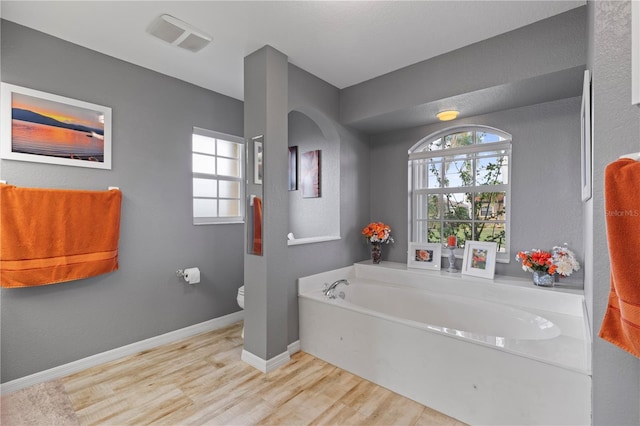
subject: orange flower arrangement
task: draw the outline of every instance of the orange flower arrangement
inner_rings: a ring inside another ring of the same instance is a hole
[[[533,271],[540,271],[545,272],[551,275],[555,274],[557,267],[552,260],[552,255],[550,252],[539,250],[534,250],[532,251],[519,251],[516,258],[521,262],[524,270]]]
[[[384,243],[395,242],[391,236],[391,228],[387,225],[381,222],[373,222],[363,228],[362,233],[365,237],[368,242],[373,243]]]
[[[528,271],[539,271],[548,273],[549,275],[553,275],[557,273],[561,276],[565,277],[571,275],[572,272],[580,269],[580,264],[576,259],[574,253],[566,247],[555,246],[551,251],[536,250],[528,251],[519,251],[516,256],[516,260],[521,262],[523,270]]]

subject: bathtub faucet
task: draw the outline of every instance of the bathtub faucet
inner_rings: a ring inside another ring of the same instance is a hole
[[[348,280],[346,279],[340,279],[331,284],[332,285],[325,284],[325,288],[323,290],[324,295],[329,297],[330,299],[334,299],[336,298],[335,289],[339,284],[343,284],[348,285],[350,284]]]

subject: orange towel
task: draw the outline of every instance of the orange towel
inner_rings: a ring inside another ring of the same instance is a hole
[[[640,162],[629,159],[620,159],[608,165],[605,171],[605,208],[608,242],[611,265],[611,279],[608,306],[600,329],[599,336],[640,358],[640,270],[634,257],[640,252]]]
[[[122,194],[119,190],[99,191],[88,191],[22,188],[0,184],[0,286],[10,288],[45,285],[85,278],[118,270],[118,245]]]
[[[259,197],[254,197],[253,221],[253,225],[254,229],[253,236],[253,254],[262,255],[262,203]]]

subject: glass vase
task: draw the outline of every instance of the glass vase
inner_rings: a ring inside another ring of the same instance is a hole
[[[535,285],[545,287],[553,287],[555,282],[554,275],[551,275],[544,271],[533,271],[533,281]]]
[[[378,264],[381,262],[382,252],[382,244],[380,243],[371,243],[371,252],[372,260],[373,264]]]

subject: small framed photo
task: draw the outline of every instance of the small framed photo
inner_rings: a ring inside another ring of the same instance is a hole
[[[497,243],[493,242],[465,241],[465,243],[462,269],[461,274],[466,275],[475,276],[483,278],[494,279],[497,248]]]
[[[0,87],[0,157],[3,159],[103,169],[111,169],[111,120],[112,110],[108,107],[14,85],[2,83]]]
[[[254,184],[263,184],[263,138],[264,137],[260,136],[253,139],[254,145]]]
[[[413,268],[437,270],[441,270],[441,244],[437,243],[415,243],[411,242],[409,246],[407,264],[408,268]]]

